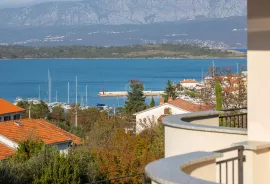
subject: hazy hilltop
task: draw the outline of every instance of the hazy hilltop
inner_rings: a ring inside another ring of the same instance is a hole
[[[44,3],[22,8],[8,8],[0,10],[0,26],[25,26],[29,27],[44,26],[54,26],[58,25],[65,26],[92,25],[98,24],[109,25],[134,24],[148,24],[162,22],[208,18],[215,19],[236,16],[245,16],[247,9],[246,0],[83,0],[85,1],[69,2],[54,2]]]

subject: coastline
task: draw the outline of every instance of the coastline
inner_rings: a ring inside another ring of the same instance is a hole
[[[197,57],[191,58],[193,57],[187,58],[165,58],[159,57],[161,58],[13,58],[4,58],[6,59],[1,58],[0,61],[13,60],[66,60],[64,59],[73,60],[139,60],[143,59],[152,60],[160,59],[165,60],[188,60],[199,59],[197,60],[204,59],[247,59],[247,57]]]

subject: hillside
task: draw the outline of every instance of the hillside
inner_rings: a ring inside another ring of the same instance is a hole
[[[35,47],[13,46],[0,46],[0,58],[3,59],[34,58],[222,58],[241,57],[245,57],[245,54],[233,51],[219,50],[210,49],[205,47],[201,47],[193,45],[162,44],[155,45],[145,45],[109,47],[102,47],[80,46],[67,46],[45,47]]]
[[[64,2],[49,2],[21,8],[8,8],[0,10],[0,25],[10,27],[35,27],[60,26],[101,25],[141,24],[148,24],[152,23],[185,20],[203,19],[212,18],[210,19],[238,16],[246,16],[247,6],[246,0],[84,0],[72,2],[68,1]]]

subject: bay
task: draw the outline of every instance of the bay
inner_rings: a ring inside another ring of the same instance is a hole
[[[75,77],[78,76],[78,102],[82,101],[85,105],[85,86],[88,86],[88,105],[94,106],[98,103],[104,103],[110,106],[123,106],[126,98],[124,97],[109,97],[103,98],[97,96],[98,92],[102,91],[103,86],[105,91],[124,91],[129,89],[128,84],[129,80],[136,79],[143,82],[146,90],[164,90],[167,79],[177,84],[180,80],[187,79],[192,79],[201,80],[202,69],[206,72],[214,60],[216,66],[223,67],[231,67],[234,73],[237,69],[237,62],[241,66],[245,66],[246,70],[247,59],[31,59],[19,60],[0,60],[0,97],[12,102],[18,97],[27,98],[37,98],[40,84],[41,92],[41,99],[46,101],[48,98],[48,69],[50,70],[52,81],[52,101],[55,101],[56,90],[58,94],[58,101],[67,102],[67,83],[70,82],[70,101],[75,102]],[[156,97],[155,100],[158,102],[160,98]],[[147,97],[147,104],[151,100]]]

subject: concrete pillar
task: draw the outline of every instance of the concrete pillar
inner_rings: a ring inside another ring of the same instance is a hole
[[[262,141],[270,141],[270,117],[269,119],[270,111],[270,81],[269,83],[270,75],[270,13],[269,9],[270,5],[270,0],[248,0],[248,132],[249,140]]]

